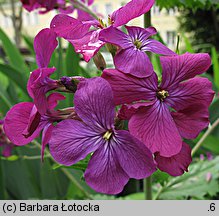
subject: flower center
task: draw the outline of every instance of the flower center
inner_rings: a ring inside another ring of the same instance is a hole
[[[134,41],[134,45],[135,45],[137,49],[140,49],[142,45],[142,42],[137,39]]]
[[[112,131],[106,131],[104,135],[103,134],[103,138],[106,140],[109,140],[112,134]]]
[[[162,101],[164,101],[164,99],[166,99],[169,95],[168,91],[164,90],[159,90],[157,93],[157,97]]]

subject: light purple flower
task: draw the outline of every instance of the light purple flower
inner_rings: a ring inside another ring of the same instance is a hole
[[[151,175],[156,170],[152,155],[145,145],[135,138],[127,131],[121,130],[117,130],[114,125],[115,114],[112,91],[110,85],[103,78],[91,78],[79,83],[78,89],[75,94],[74,102],[76,112],[83,122],[74,120],[66,120],[59,123],[57,125],[53,131],[50,143],[50,150],[52,155],[57,162],[69,166],[85,158],[88,154],[92,153],[92,155],[85,173],[85,179],[88,185],[98,192],[109,194],[116,194],[122,191],[124,185],[128,182],[129,178],[141,179]]]
[[[114,58],[114,62],[116,69],[126,73],[134,75],[138,77],[146,77],[150,76],[153,72],[153,67],[148,56],[147,57],[146,51],[153,52],[157,54],[168,55],[174,55],[176,54],[161,43],[153,39],[149,39],[149,37],[157,33],[156,29],[152,27],[144,29],[145,28],[135,27],[134,26],[130,27],[126,26],[127,32],[128,30],[128,35],[118,29],[112,26],[102,30],[100,33],[99,39],[105,42],[110,43],[116,45],[120,47],[119,51]]]
[[[4,121],[4,130],[6,134],[10,141],[16,145],[21,146],[25,145],[29,143],[33,140],[40,135],[40,131],[42,131],[42,157],[44,152],[45,146],[48,142],[50,138],[51,134],[51,130],[53,129],[53,123],[63,118],[59,116],[59,111],[54,110],[57,104],[58,100],[64,100],[65,98],[64,96],[58,93],[52,93],[48,98],[48,104],[49,108],[44,115],[41,116],[33,102],[22,102],[17,104],[10,109],[7,114]]]
[[[208,108],[213,98],[214,94],[211,83],[208,79],[204,78],[195,77],[196,75],[204,73],[211,65],[211,61],[208,54],[191,54],[187,53],[179,56],[161,57],[161,64],[163,69],[162,76],[162,81],[159,85],[155,72],[148,78],[138,78],[118,71],[114,69],[106,69],[102,75],[111,85],[114,95],[114,100],[116,105],[123,104],[130,104],[125,108],[130,111],[126,117],[130,117],[129,126],[130,133],[139,139],[154,153],[159,152],[160,156],[166,157],[170,157],[179,153],[182,147],[182,138],[193,139],[200,133],[200,131],[207,127],[209,122],[208,119],[209,115]]]

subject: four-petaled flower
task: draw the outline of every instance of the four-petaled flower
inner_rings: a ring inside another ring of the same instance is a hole
[[[92,78],[80,82],[79,86],[74,98],[75,109],[77,114],[81,119],[83,121],[69,120],[65,120],[57,124],[52,133],[51,139],[49,144],[51,153],[55,160],[61,164],[69,166],[85,158],[88,154],[92,153],[92,155],[85,173],[85,179],[88,185],[99,192],[110,194],[116,194],[122,191],[124,185],[128,182],[129,178],[141,179],[150,176],[156,169],[151,153],[146,146],[128,132],[124,130],[117,130],[114,125],[115,111],[115,107],[113,101],[113,94],[110,86],[108,82],[101,78]]]

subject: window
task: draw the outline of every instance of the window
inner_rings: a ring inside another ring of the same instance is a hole
[[[155,15],[160,15],[160,8],[157,6],[153,6],[152,9],[152,14]]]
[[[167,31],[166,35],[167,37],[167,45],[172,46],[176,43],[175,42],[176,32],[174,31]]]
[[[111,3],[107,3],[105,6],[106,14],[106,16],[110,15],[112,13],[113,9],[112,4]]]

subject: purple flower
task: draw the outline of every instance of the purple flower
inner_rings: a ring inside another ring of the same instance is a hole
[[[54,128],[50,142],[50,150],[52,155],[57,162],[69,166],[85,158],[88,154],[92,153],[92,155],[85,173],[85,179],[88,185],[97,191],[103,193],[112,194],[116,194],[122,191],[124,185],[128,182],[129,178],[141,179],[151,175],[156,170],[152,155],[145,145],[135,138],[127,131],[118,130],[114,127],[115,109],[114,111],[113,94],[110,85],[103,78],[93,78],[81,81],[75,94],[74,102],[76,112],[83,122],[74,120],[66,120],[61,122]]]
[[[50,138],[53,127],[52,123],[60,120],[64,118],[59,111],[55,111],[54,108],[56,107],[58,100],[64,100],[65,98],[64,96],[58,93],[52,93],[48,98],[48,104],[49,108],[44,115],[41,116],[33,102],[25,102],[19,103],[12,107],[8,112],[5,118],[4,123],[4,130],[6,134],[10,141],[16,145],[21,146],[25,145],[29,143],[33,140],[40,135],[40,131],[43,130],[42,137],[42,157],[46,145]]]
[[[0,146],[2,149],[2,156],[7,157],[11,156],[11,153],[14,146],[14,144],[10,142],[10,141],[5,134],[4,130],[3,129],[4,120],[0,120]]]
[[[161,43],[153,39],[149,39],[149,37],[157,33],[156,29],[152,27],[144,29],[145,28],[136,27],[132,26],[132,27],[125,26],[129,34],[128,35],[118,29],[111,26],[111,27],[104,29],[101,31],[99,39],[106,42],[116,45],[120,47],[119,51],[114,58],[114,62],[116,69],[126,73],[134,75],[138,77],[146,77],[150,76],[153,72],[153,67],[151,63],[149,58],[145,52],[148,51],[153,52],[158,54],[169,55],[174,55],[176,54]]]
[[[38,112],[42,115],[47,111],[48,107],[47,99],[46,94],[48,91],[53,90],[59,87],[58,83],[56,80],[52,80],[50,77],[51,73],[52,75],[56,69],[54,68],[41,68],[32,72],[29,79],[27,84],[27,88],[29,95],[33,98],[35,106],[37,107]]]
[[[182,138],[192,139],[196,137],[202,130],[208,126],[208,116],[209,118],[208,108],[213,98],[214,94],[211,83],[208,79],[204,78],[195,77],[196,75],[204,73],[212,63],[208,54],[191,54],[187,53],[179,56],[161,57],[161,64],[163,69],[161,82],[159,85],[157,75],[154,73],[148,78],[139,78],[119,72],[118,70],[110,69],[105,70],[102,76],[110,83],[113,90],[115,104],[130,104],[126,108],[129,112],[127,116],[130,118],[129,123],[129,129],[131,134],[139,139],[154,153],[158,152],[162,157],[170,157],[179,153],[182,147]]]
[[[70,17],[66,15],[58,15],[51,21],[51,28],[56,32],[58,37],[63,37],[70,42],[74,46],[77,53],[81,53],[87,62],[96,54],[105,43],[99,39],[99,34],[102,29],[106,27],[100,23],[94,22],[83,22],[84,25],[92,24],[97,30],[92,30],[86,29],[80,26],[76,27],[74,23],[74,18]],[[110,17],[110,21],[109,25],[114,25],[112,26],[117,27],[125,24],[131,20],[139,16],[148,12],[153,5],[155,0],[132,0],[124,6],[113,12]],[[75,38],[74,34],[78,35],[82,34],[80,38]]]

